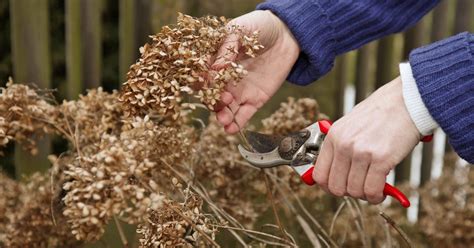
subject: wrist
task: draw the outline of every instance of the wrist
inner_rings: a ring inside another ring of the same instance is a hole
[[[278,33],[276,41],[274,45],[281,54],[285,56],[285,60],[290,61],[294,64],[299,55],[301,50],[299,45],[296,39],[286,24],[277,16],[269,10],[265,10],[266,13],[274,20]]]
[[[422,99],[420,94],[414,77],[409,63],[400,63],[400,72],[402,84],[402,90],[404,103],[407,110],[411,118],[418,130],[420,134],[424,136],[432,134],[434,130],[438,127],[438,123],[433,119],[425,105]]]

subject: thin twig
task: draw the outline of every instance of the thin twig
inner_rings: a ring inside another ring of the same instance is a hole
[[[370,244],[367,234],[365,226],[365,219],[361,209],[359,203],[356,199],[352,198],[350,198],[350,199],[355,207],[355,208],[357,211],[359,220],[361,227],[361,232],[362,238],[361,236],[364,246],[365,247],[371,248]]]
[[[128,247],[128,242],[122,227],[119,221],[115,215],[113,215],[113,218],[119,234],[123,247],[126,248]]]
[[[231,223],[235,225],[240,227],[240,229],[245,229],[242,224],[240,224],[237,220],[227,213],[222,209],[216,206],[216,204],[210,200],[210,198],[205,192],[205,191],[193,186],[190,187],[203,198],[210,207],[213,212],[220,217],[225,219]],[[184,182],[188,182],[191,181],[175,169],[168,163],[162,159],[160,160]],[[274,245],[278,246],[280,244],[274,242],[262,239],[248,233],[245,234],[253,239],[270,245]],[[248,247],[248,246],[239,235],[232,230],[229,230],[244,247]],[[289,242],[273,235],[269,235],[274,238],[284,242]],[[265,236],[269,236],[265,233],[259,232],[254,230],[253,233],[257,233]],[[205,188],[201,186],[201,188]]]
[[[279,185],[283,185],[291,194],[290,194],[296,201],[298,205],[303,212],[312,222],[320,231],[326,238],[329,243],[330,243],[332,247],[338,247],[338,246],[334,240],[330,237],[326,231],[322,226],[309,212],[299,198],[296,193],[292,190],[290,186],[282,181],[279,177],[273,176],[270,173],[271,178],[275,181],[281,182],[279,184]]]
[[[261,172],[262,173],[264,177],[267,190],[268,197],[271,203],[275,219],[279,228],[282,233],[284,239],[287,240],[288,240],[288,238],[284,229],[282,225],[277,211],[276,206],[271,189],[271,187],[270,182],[269,182],[267,173],[262,169]]]
[[[345,205],[345,201],[341,203],[338,208],[334,216],[333,217],[330,228],[329,235],[332,236],[334,226],[337,218],[341,212]]]
[[[321,244],[319,241],[317,236],[313,231],[307,222],[299,215],[297,215],[296,218],[298,222],[302,228],[312,245],[317,248],[321,248]]]
[[[249,233],[265,236],[277,240],[285,242],[289,242],[288,241],[276,236],[263,232],[242,228],[228,226],[216,225],[211,225],[220,228],[236,230]],[[273,243],[272,245],[284,246],[288,246],[288,244]]]
[[[363,247],[367,247],[366,241],[364,237],[365,237],[358,217],[357,218],[357,214],[352,202],[346,197],[344,197],[344,202],[345,200],[347,204],[353,217],[356,228],[363,244]]]
[[[413,247],[413,245],[407,234],[398,226],[394,220],[384,213],[385,212],[380,211],[379,214],[382,218],[384,218],[386,222],[396,230],[405,242],[408,247]]]

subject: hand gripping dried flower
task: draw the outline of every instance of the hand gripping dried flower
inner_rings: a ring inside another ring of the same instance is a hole
[[[123,103],[127,114],[142,116],[156,110],[161,115],[171,115],[175,120],[179,116],[181,103],[186,96],[191,95],[196,97],[210,109],[220,100],[220,95],[228,83],[236,83],[247,74],[242,65],[235,63],[231,63],[226,67],[218,71],[211,70],[211,66],[219,48],[229,34],[236,34],[242,46],[248,56],[256,56],[257,51],[263,48],[258,42],[258,33],[246,34],[241,26],[226,27],[227,20],[223,18],[212,17],[194,18],[187,15],[179,14],[176,26],[164,26],[159,34],[151,36],[152,42],[140,48],[141,58],[131,66],[121,92],[120,99]],[[228,47],[228,53],[237,53],[236,48]]]

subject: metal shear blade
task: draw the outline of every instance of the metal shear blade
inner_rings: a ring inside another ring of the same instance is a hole
[[[283,137],[271,135],[264,134],[252,131],[245,131],[245,136],[248,141],[252,147],[256,152],[263,153],[267,153],[272,151],[279,146],[281,141]]]
[[[239,151],[244,158],[251,164],[257,167],[262,168],[269,168],[278,166],[283,165],[287,165],[291,163],[291,160],[283,160],[280,156],[278,152],[278,147],[271,151],[266,153],[256,153],[249,151],[246,149],[241,145],[238,146]]]

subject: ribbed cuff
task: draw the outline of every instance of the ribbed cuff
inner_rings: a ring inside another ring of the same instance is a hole
[[[448,136],[453,147],[460,156],[471,163],[474,163],[474,134],[473,130],[474,124],[474,99],[473,95],[474,89],[474,36],[466,32],[415,50],[410,55],[410,63],[422,100],[432,116]]]
[[[301,50],[301,53],[288,77],[288,81],[301,85],[306,85],[311,83],[316,79],[327,73],[332,68],[336,54],[334,52],[335,41],[333,37],[335,33],[329,21],[328,16],[321,4],[326,1],[304,0],[269,0],[257,6],[257,9],[264,10],[269,10],[280,18],[288,27],[297,40]]]
[[[399,66],[402,83],[403,95],[405,105],[412,119],[421,135],[424,136],[432,134],[433,132],[438,126],[437,122],[433,119],[428,110],[424,104],[421,97],[414,77],[413,76],[411,67],[409,63],[401,63]]]

